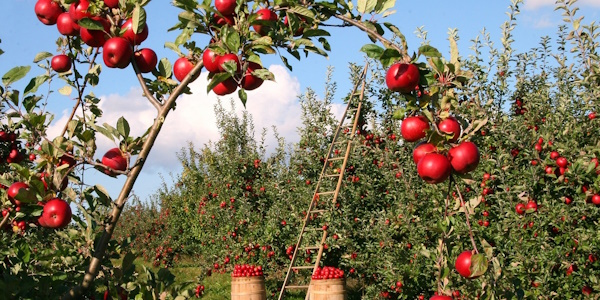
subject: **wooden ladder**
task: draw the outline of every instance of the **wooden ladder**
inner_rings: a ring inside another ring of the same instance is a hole
[[[336,130],[324,160],[324,164],[302,226],[300,232],[278,299],[282,300],[287,290],[306,290],[306,300],[310,297],[309,289],[311,276],[319,266],[322,257],[328,229],[324,224],[320,224],[315,218],[332,209],[332,206],[328,209],[318,208],[319,201],[326,199],[331,199],[331,203],[336,204],[343,181],[345,169],[352,149],[352,141],[356,133],[365,89],[365,78],[369,64],[366,64],[350,95],[347,106]],[[313,264],[302,261],[298,262],[298,257],[302,250],[312,253],[317,250],[317,255]],[[311,235],[311,238],[306,238],[306,235]],[[292,280],[297,283],[291,284]]]

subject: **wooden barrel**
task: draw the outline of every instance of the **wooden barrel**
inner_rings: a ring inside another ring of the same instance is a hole
[[[264,277],[262,276],[254,276],[250,277],[232,277],[231,284],[231,300],[266,300],[266,293]]]
[[[322,280],[312,280],[310,288],[310,300],[346,300],[345,279],[324,279]]]

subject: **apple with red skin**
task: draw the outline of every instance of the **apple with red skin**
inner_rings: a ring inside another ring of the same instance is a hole
[[[212,73],[216,73],[221,71],[219,71],[220,61],[220,55],[219,55],[211,49],[210,48],[206,48],[203,53],[202,56],[203,65],[206,70]]]
[[[144,24],[142,31],[138,33],[134,32],[133,24],[133,20],[134,19],[130,18],[121,26],[121,31],[125,30],[124,31],[122,35],[122,37],[126,39],[133,45],[139,45],[144,41],[147,39],[149,32],[147,24]]]
[[[520,215],[523,215],[524,214],[526,209],[525,204],[521,203],[517,203],[519,204],[516,204],[515,209],[516,213]]]
[[[419,162],[426,154],[436,152],[438,150],[436,146],[430,143],[424,142],[420,142],[422,143],[417,144],[413,151],[413,160],[417,165]]]
[[[63,11],[59,3],[52,0],[38,0],[35,5],[34,10],[37,17],[43,24],[48,25],[52,25],[56,24],[59,16]]]
[[[133,50],[128,40],[122,37],[112,37],[105,42],[103,48],[103,59],[106,66],[110,68],[119,68],[123,69],[127,67],[130,63],[131,59],[133,55]]]
[[[527,212],[537,212],[538,208],[538,206],[536,202],[532,200],[530,200],[525,206],[526,213]]]
[[[419,70],[417,66],[413,64],[401,63],[395,63],[387,71],[385,80],[388,88],[392,91],[404,93],[409,93],[415,89],[419,82],[420,78]]]
[[[225,55],[219,57],[219,62],[218,66],[219,68],[219,72],[224,72],[226,71],[224,66],[226,62],[231,62],[235,63],[236,67],[236,71],[234,72],[238,72],[241,68],[239,58],[236,54],[230,53],[226,54],[223,54]]]
[[[215,5],[214,5],[217,11],[224,16],[228,16],[232,15],[235,11],[236,5],[237,5],[236,0],[215,0]]]
[[[91,14],[87,11],[89,7],[89,1],[87,0],[79,0],[77,1],[72,3],[69,9],[69,13],[74,21],[77,22],[82,19],[91,16]]]
[[[248,65],[245,74],[242,78],[240,85],[243,89],[248,90],[253,90],[259,87],[263,84],[264,80],[252,74],[254,70],[262,69],[262,66],[260,64],[252,62],[248,62]]]
[[[134,58],[137,66],[141,73],[148,73],[153,71],[156,67],[158,60],[156,53],[152,49],[148,48],[144,48],[139,50],[134,53]]]
[[[237,85],[234,79],[230,77],[230,78],[227,79],[217,84],[212,90],[216,95],[222,96],[230,94],[236,91],[237,87]]]
[[[600,205],[600,195],[598,194],[594,194],[591,199],[591,202],[596,205]]]
[[[111,169],[118,171],[125,171],[127,168],[127,159],[123,154],[120,149],[115,147],[107,151],[102,158],[102,164]],[[106,168],[105,173],[112,176],[114,176],[117,174]]]
[[[567,159],[564,157],[559,157],[556,159],[556,163],[558,167],[565,168],[567,167],[568,163]]]
[[[455,118],[451,116],[441,121],[438,125],[438,129],[443,133],[447,134],[449,136],[453,136],[447,141],[452,143],[453,142],[457,141],[460,136],[461,131],[461,127],[459,123],[456,118]]]
[[[23,182],[16,182],[9,186],[7,190],[7,194],[8,198],[13,205],[18,206],[20,206],[24,203],[16,199],[20,191],[28,193],[29,191],[29,185]]]
[[[404,119],[401,124],[401,134],[404,139],[408,142],[414,142],[419,140],[425,137],[427,133],[425,132],[430,128],[429,123],[427,119],[423,116],[412,116]]]
[[[66,72],[70,70],[72,65],[72,61],[70,57],[64,54],[60,54],[55,56],[51,59],[51,68],[55,71],[59,73],[61,73]]]
[[[233,16],[234,15],[224,15],[222,16],[216,13],[215,13],[213,17],[214,19],[214,23],[218,26],[223,26],[227,24],[232,26],[235,25],[235,20]]]
[[[173,73],[176,79],[181,82],[191,71],[194,67],[195,66],[188,58],[184,57],[180,57],[180,58],[176,60],[173,66]],[[193,81],[197,79],[201,72],[197,72],[194,76],[191,81]]]
[[[462,252],[457,258],[455,262],[455,268],[460,275],[467,278],[470,278],[471,274],[471,269],[470,271],[472,261],[471,259],[473,254],[472,251],[468,250],[463,252]]]
[[[53,198],[46,203],[43,208],[43,212],[41,218],[40,224],[45,224],[47,228],[53,228],[57,229],[66,227],[70,223],[72,216],[72,211],[70,205],[65,201],[59,198]]]
[[[449,296],[435,295],[431,297],[430,300],[452,300],[453,298]]]
[[[81,26],[80,30],[80,34],[79,32],[81,38],[84,43],[91,47],[102,47],[106,41],[111,37],[107,34],[110,30],[110,25],[109,21],[103,18],[99,17],[92,17],[91,19],[98,22],[102,24],[104,30],[90,30]],[[73,18],[73,15],[70,16]]]
[[[418,174],[424,181],[428,183],[435,184],[440,183],[444,181],[450,176],[452,169],[451,165],[446,156],[442,154],[438,153],[428,153],[421,159],[417,165],[417,170]]]
[[[271,10],[267,8],[259,9],[256,13],[257,16],[255,20],[257,21],[261,21],[261,24],[255,24],[253,25],[253,29],[259,34],[263,36],[267,35],[269,31],[271,26],[268,24],[271,23],[276,22],[278,18],[276,13]]]
[[[118,8],[119,4],[119,0],[104,0],[104,3],[107,7],[112,8]]]
[[[75,36],[79,35],[80,31],[80,26],[73,20],[68,12],[62,12],[58,17],[56,24],[58,30],[62,35],[69,36]]]
[[[300,26],[294,33],[293,36],[298,37],[298,36],[302,36],[304,31],[304,27]],[[288,22],[289,24],[288,17],[287,15],[286,15],[283,22],[284,26],[288,27]],[[303,21],[304,22],[306,22],[306,20],[305,18],[300,16],[299,19]]]
[[[449,159],[451,164],[454,171],[460,174],[465,174],[474,170],[479,164],[480,156],[477,146],[473,142],[467,141],[461,143],[457,146],[450,149],[448,152]]]

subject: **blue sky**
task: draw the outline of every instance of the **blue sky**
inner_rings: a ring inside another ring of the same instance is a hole
[[[287,71],[277,56],[263,57],[263,62],[276,76],[276,83],[271,82],[250,93],[247,108],[254,118],[258,135],[263,127],[277,126],[279,133],[292,142],[297,141],[296,127],[300,125],[297,95],[310,86],[320,94],[323,90],[327,66],[333,66],[335,70],[333,78],[337,83],[340,96],[349,89],[347,70],[349,62],[363,62],[363,55],[358,50],[369,41],[365,34],[354,28],[329,28],[332,35],[329,40],[332,48],[329,58],[313,55],[300,61],[290,60],[294,72]],[[410,52],[416,51],[420,43],[415,34],[416,27],[424,27],[432,44],[445,54],[448,48],[447,35],[449,28],[458,28],[460,37],[459,46],[461,55],[466,56],[470,54],[471,41],[485,28],[496,45],[500,45],[501,24],[507,20],[506,14],[510,0],[469,0],[451,1],[429,0],[414,1],[396,0],[396,13],[384,20],[398,26],[407,38]],[[182,97],[178,103],[178,109],[171,114],[142,174],[133,191],[144,199],[155,191],[161,180],[160,174],[170,183],[170,173],[176,174],[180,169],[175,153],[185,146],[187,141],[193,141],[196,146],[200,146],[218,137],[214,123],[213,106],[217,101],[215,95],[205,93],[206,75],[204,72],[199,79],[191,85],[194,95]],[[3,23],[0,27],[0,48],[7,52],[0,57],[0,74],[17,65],[30,65],[36,53],[41,51],[56,52],[56,40],[59,34],[54,26],[46,26],[38,21],[33,11],[36,0],[0,1]],[[101,83],[91,91],[102,99],[101,105],[105,112],[104,121],[114,124],[120,116],[125,116],[131,123],[133,133],[141,133],[153,120],[153,108],[143,99],[132,70],[124,70],[103,68]],[[525,0],[514,34],[516,52],[523,52],[538,45],[541,36],[553,37],[562,18],[559,12],[554,12],[554,0]],[[170,5],[168,0],[154,0],[146,7],[150,36],[141,46],[154,48],[160,58],[167,57],[173,62],[178,55],[163,47],[165,41],[174,41],[177,32],[168,33],[167,29],[174,25],[179,11]],[[56,116],[49,134],[56,134],[64,124],[66,110],[74,103],[70,98],[55,93],[49,100],[49,108]],[[585,16],[584,24],[600,18],[600,0],[579,0],[579,15]],[[106,186],[115,198],[124,179],[112,179],[97,173],[85,178]],[[98,157],[115,145],[106,140],[98,140]],[[56,79],[52,86],[55,90],[65,85]],[[43,72],[34,66],[29,75],[38,75]],[[228,104],[230,98],[221,98]],[[242,110],[238,101],[237,110]]]

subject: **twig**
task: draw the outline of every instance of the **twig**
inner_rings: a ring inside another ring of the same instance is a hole
[[[468,227],[469,233],[473,248],[477,254],[479,252],[477,248],[476,243],[474,239],[472,228],[470,224],[468,207],[467,209],[462,195],[459,188],[458,184],[455,183],[456,190],[459,196],[460,202],[461,200],[461,205],[464,209],[465,211],[466,223]]]
[[[375,31],[369,28],[360,22],[343,15],[335,15],[333,16],[354,26],[367,33],[382,43],[386,47],[394,49],[401,53],[404,58],[410,57],[409,56],[406,50],[399,47],[387,39],[385,38]]]
[[[6,225],[10,217],[10,214],[6,214],[2,220],[1,222],[0,220],[0,229]]]

